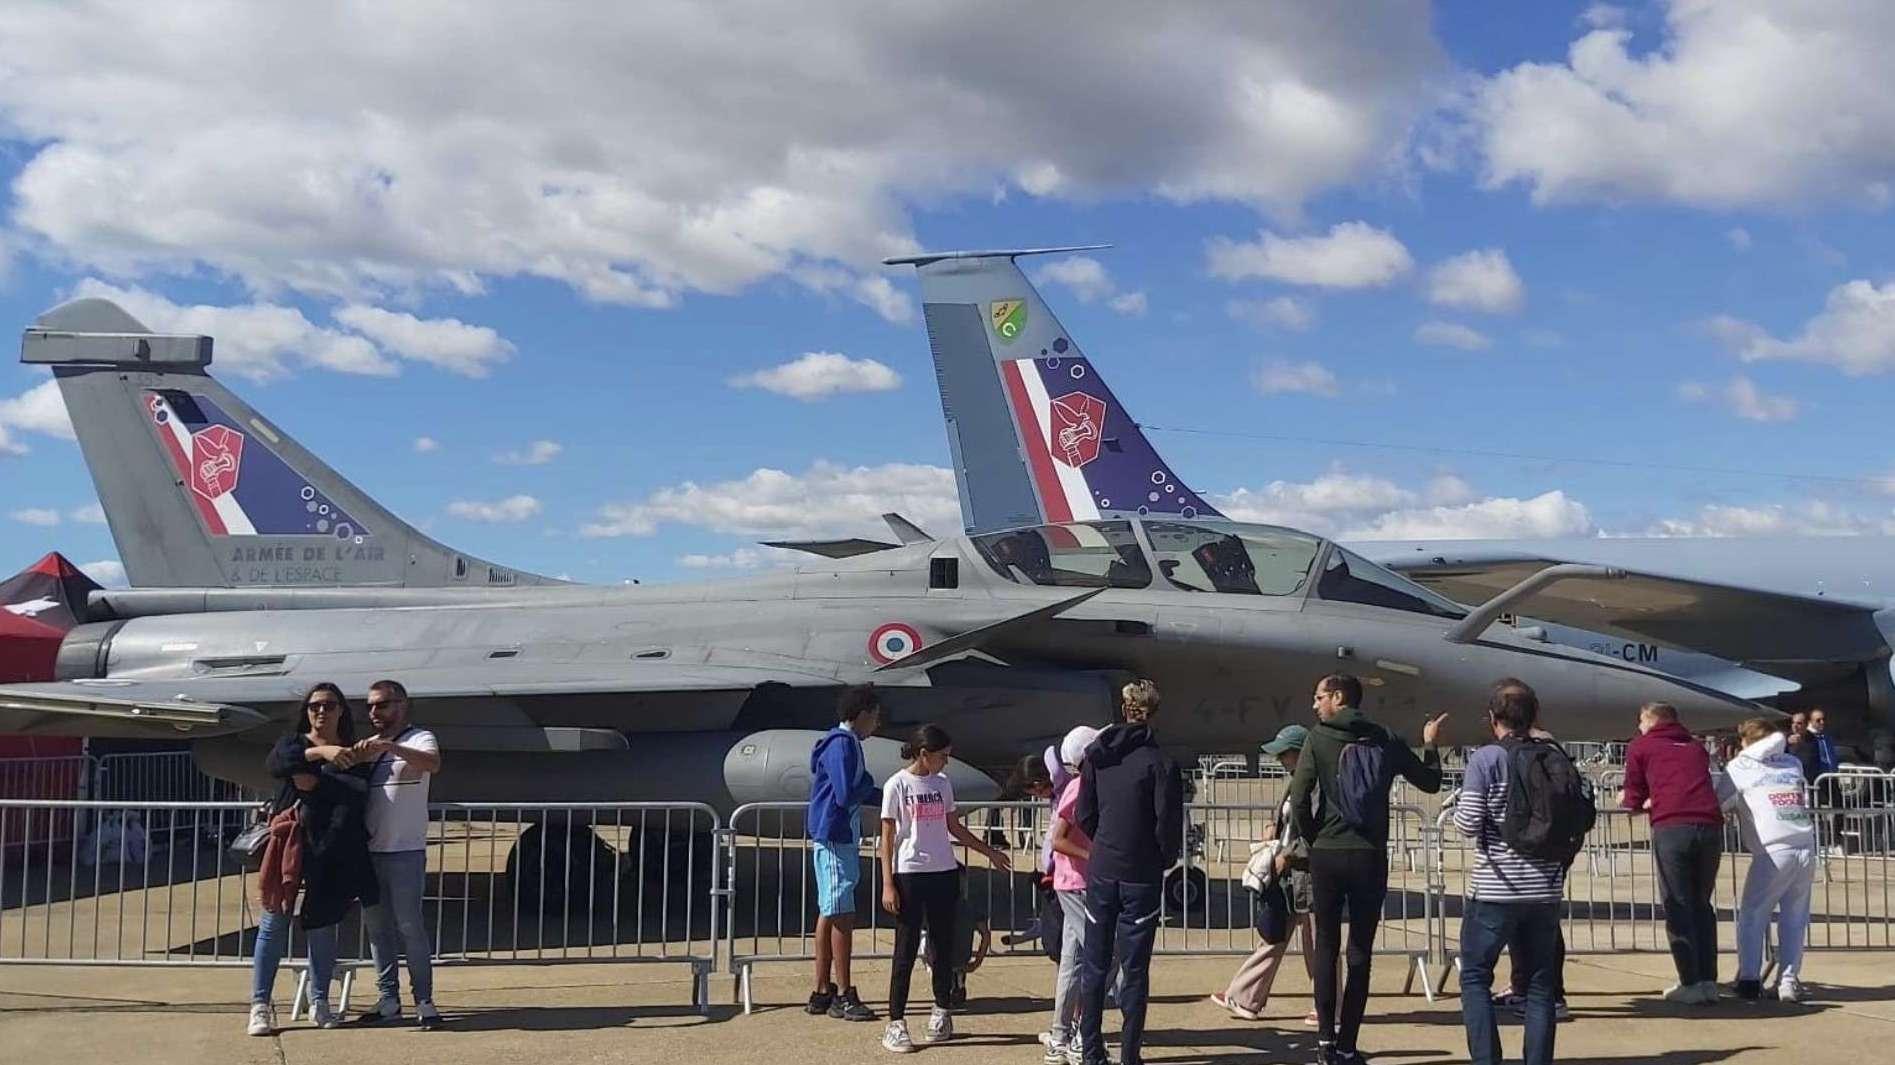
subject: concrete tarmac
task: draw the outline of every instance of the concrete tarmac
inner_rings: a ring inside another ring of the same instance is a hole
[[[803,1014],[809,977],[803,963],[759,966],[754,984],[758,1010],[747,1017],[726,1003],[700,1017],[689,1006],[689,971],[685,966],[576,964],[445,967],[437,970],[437,995],[450,1027],[436,1033],[384,1029],[321,1031],[286,1017],[293,976],[278,977],[279,1034],[265,1039],[245,1036],[248,970],[0,966],[0,1061],[40,1065],[201,1065],[355,1065],[384,1059],[460,1065],[617,1063],[827,1065],[886,1061],[878,1023],[853,1024]],[[1895,951],[1812,953],[1805,966],[1814,1001],[1801,1005],[1723,1003],[1714,1007],[1674,1007],[1657,998],[1670,973],[1668,956],[1652,953],[1573,957],[1567,977],[1575,1020],[1559,1027],[1558,1060],[1598,1065],[1895,1061]],[[1312,1004],[1300,963],[1289,957],[1264,1022],[1237,1021],[1205,1000],[1227,980],[1236,959],[1174,958],[1156,960],[1146,1060],[1174,1065],[1311,1061],[1315,1037],[1300,1021]],[[1038,1062],[1036,1033],[1045,1028],[1053,968],[1038,957],[993,958],[970,979],[971,1005],[956,1017],[957,1038],[945,1046],[920,1048],[929,1062]],[[1361,1046],[1379,1062],[1410,1065],[1467,1060],[1458,1000],[1450,994],[1430,1005],[1420,994],[1403,995],[1400,959],[1380,959]],[[859,964],[856,980],[878,1013],[884,1009],[887,963]],[[926,971],[916,973],[911,1024],[926,1027]],[[1503,1019],[1503,1045],[1517,1056],[1521,1026]],[[718,973],[712,985],[714,1003],[730,1002],[731,979]],[[352,1006],[373,994],[361,987]]]

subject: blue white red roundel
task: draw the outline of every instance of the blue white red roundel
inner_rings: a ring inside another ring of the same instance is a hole
[[[885,623],[870,635],[868,646],[869,653],[878,663],[886,664],[907,656],[920,649],[923,642],[917,630],[906,623]]]

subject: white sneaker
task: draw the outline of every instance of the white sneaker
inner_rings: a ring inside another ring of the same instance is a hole
[[[950,1040],[953,1035],[953,1023],[949,1011],[936,1007],[931,1012],[927,1028],[928,1041],[933,1044]]]
[[[883,1049],[892,1053],[913,1053],[916,1049],[909,1034],[904,1020],[896,1019],[888,1022],[882,1040]]]
[[[249,1036],[269,1036],[275,1033],[275,1021],[273,1008],[270,1003],[254,1003],[250,1009],[247,1030]]]
[[[1694,985],[1697,996],[1697,1004],[1704,1005],[1717,1005],[1721,999],[1719,985],[1714,981],[1704,981]]]
[[[1807,997],[1806,991],[1798,979],[1792,976],[1784,978],[1780,983],[1778,989],[1778,1000],[1787,1003],[1798,1003],[1806,1001]]]
[[[1038,1033],[1038,1041],[1045,1050],[1042,1061],[1046,1065],[1066,1065],[1068,1051],[1066,1042],[1055,1039],[1051,1031]]]
[[[311,1019],[314,1026],[320,1029],[334,1029],[340,1027],[342,1019],[325,1000],[317,1000],[312,1003],[311,1010]]]
[[[1083,1065],[1083,1042],[1076,1030],[1069,1038],[1066,1049],[1065,1065]]]
[[[374,1007],[359,1014],[349,1023],[354,1025],[369,1026],[402,1020],[402,1010],[400,1000],[396,998],[380,998]]]
[[[1666,988],[1661,995],[1666,1003],[1694,1005],[1700,1002],[1696,984],[1689,985],[1675,984]]]

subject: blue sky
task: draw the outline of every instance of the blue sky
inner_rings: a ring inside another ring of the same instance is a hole
[[[1001,7],[964,25],[894,8],[866,20],[814,4],[791,25],[768,12],[711,20],[688,4],[522,25],[459,8],[428,29],[358,14],[219,12],[216,45],[151,5],[86,4],[0,13],[0,32],[31,57],[0,89],[0,321],[20,326],[73,292],[114,292],[157,328],[213,328],[225,381],[385,504],[451,545],[529,569],[593,581],[682,579],[772,564],[747,546],[766,536],[876,532],[875,513],[895,508],[940,531],[958,523],[913,277],[875,262],[908,249],[1111,242],[1041,283],[1059,315],[1178,469],[1231,512],[1352,537],[1895,532],[1887,417],[1895,352],[1891,17],[1871,3],[1797,12],[1734,4],[1533,5],[1508,22],[1484,5],[1363,4],[1346,26],[1320,6],[1080,20]],[[77,448],[32,396],[43,375],[0,365],[0,557],[20,567],[52,548],[88,564],[117,558]],[[731,379],[785,365],[775,391]],[[815,400],[783,394],[791,383],[838,390]]]

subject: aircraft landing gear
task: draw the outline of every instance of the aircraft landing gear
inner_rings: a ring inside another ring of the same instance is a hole
[[[598,837],[587,824],[551,818],[525,828],[506,860],[506,877],[521,910],[553,915],[568,912],[610,912],[618,895],[615,889],[625,861],[621,855]]]

